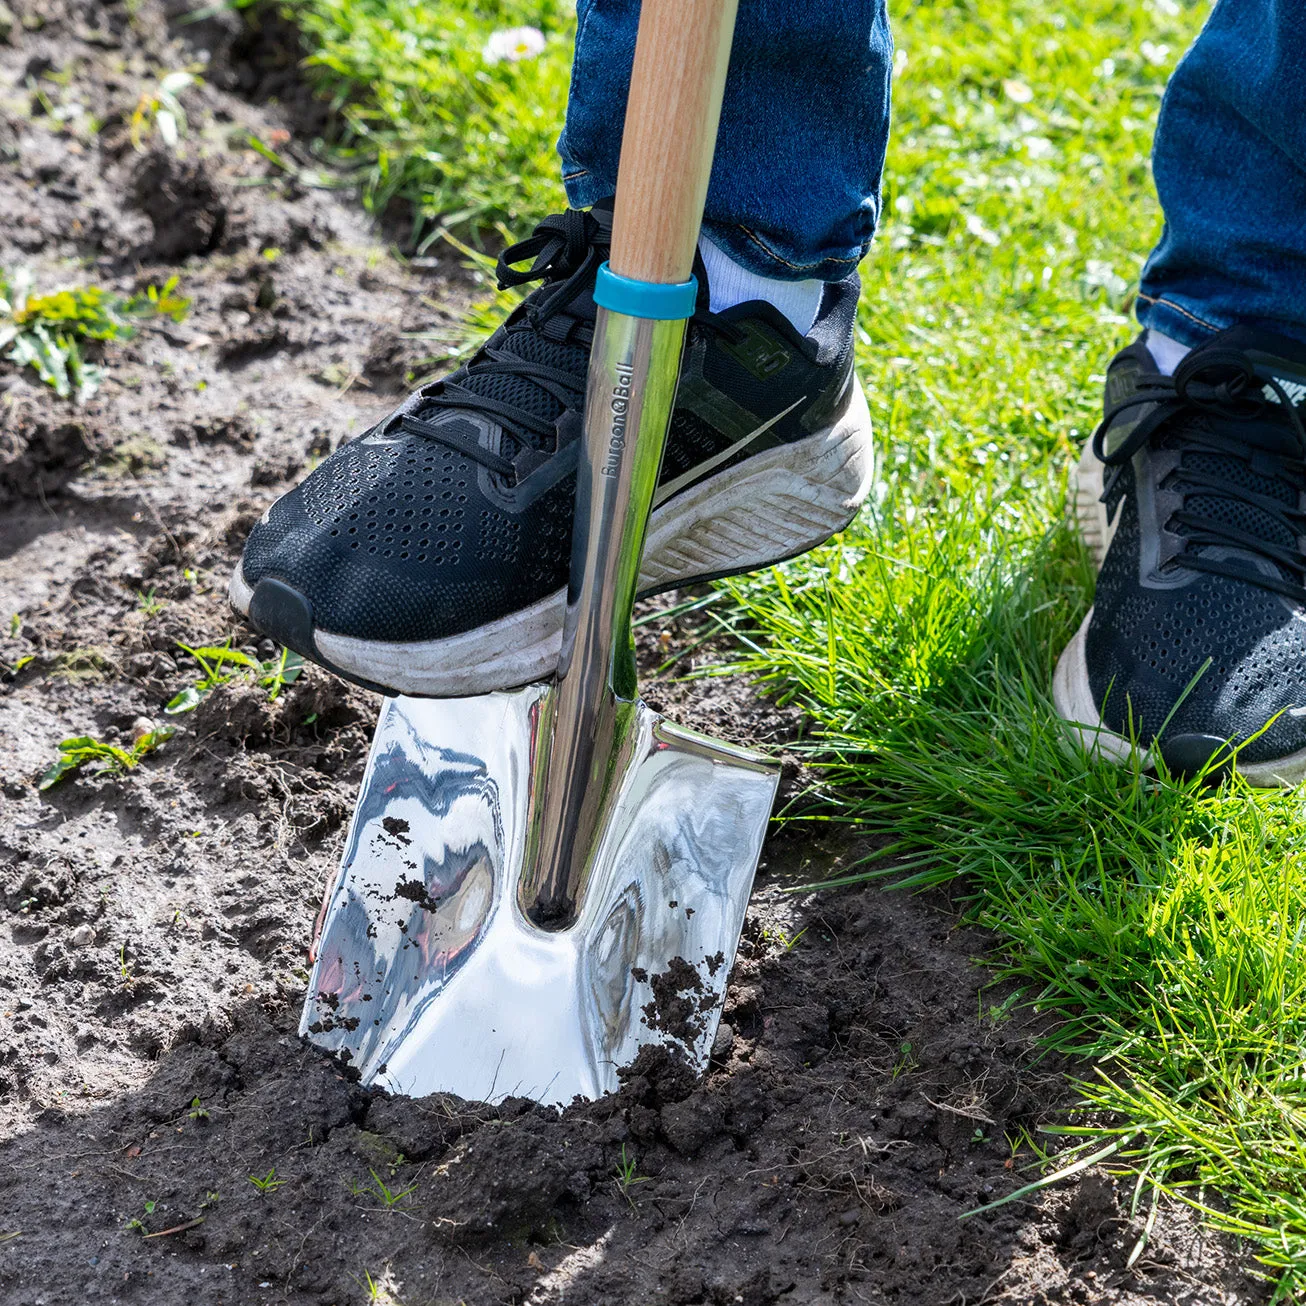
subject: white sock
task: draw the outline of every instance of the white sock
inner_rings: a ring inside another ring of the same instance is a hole
[[[759,300],[768,302],[790,321],[800,335],[806,335],[816,320],[825,286],[823,281],[812,279],[797,281],[780,280],[761,276],[739,265],[705,236],[700,235],[699,246],[707,271],[710,295],[710,310],[715,313],[742,303]]]
[[[1148,328],[1145,343],[1161,374],[1171,376],[1183,358],[1191,351],[1189,347],[1153,329]]]

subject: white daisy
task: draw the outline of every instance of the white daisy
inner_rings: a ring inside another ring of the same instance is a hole
[[[521,26],[497,31],[491,34],[483,50],[483,58],[486,63],[495,64],[503,61],[516,62],[538,56],[545,48],[546,38],[539,29],[529,26]]]

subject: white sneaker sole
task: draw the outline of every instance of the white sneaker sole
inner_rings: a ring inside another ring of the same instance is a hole
[[[1130,763],[1135,751],[1131,741],[1106,727],[1095,704],[1089,678],[1086,655],[1086,636],[1093,614],[1092,607],[1058,660],[1053,677],[1053,701],[1057,712],[1086,750],[1123,766]],[[1073,507],[1080,534],[1092,554],[1096,569],[1100,571],[1113,534],[1104,505],[1100,502],[1101,486],[1100,466],[1089,444],[1071,476]],[[1280,759],[1257,763],[1235,762],[1235,769],[1250,786],[1263,788],[1294,787],[1306,778],[1306,749]],[[1145,769],[1153,766],[1150,751],[1142,758]]]
[[[806,438],[765,451],[690,488],[652,511],[639,578],[640,594],[758,569],[814,548],[848,525],[867,496],[875,473],[870,413],[860,384],[856,384],[848,408],[835,424]],[[561,589],[536,604],[465,633],[430,641],[395,643],[369,641],[316,629],[313,637],[323,661],[345,676],[393,692],[418,696],[459,697],[507,689],[547,678],[556,669],[567,593]],[[247,617],[253,593],[237,566],[229,585],[232,607]]]

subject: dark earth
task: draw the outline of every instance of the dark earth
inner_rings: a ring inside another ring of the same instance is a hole
[[[276,652],[234,621],[223,593],[250,523],[296,475],[386,410],[411,376],[441,365],[477,283],[457,264],[396,258],[347,189],[313,189],[311,143],[326,119],[297,81],[294,39],[257,9],[179,25],[185,3],[6,0],[0,7],[0,269],[31,268],[40,287],[96,283],[123,295],[178,274],[192,312],[105,349],[106,384],[80,408],[9,364],[0,365],[0,1295],[2,1306],[274,1304],[712,1303],[1254,1303],[1265,1295],[1238,1246],[1205,1234],[1185,1208],[1166,1205],[1141,1256],[1126,1269],[1144,1222],[1130,1211],[1131,1180],[1096,1171],[987,1214],[958,1219],[1040,1174],[1029,1140],[1067,1120],[1077,1067],[1039,1055],[1040,1017],[993,980],[993,939],[963,923],[962,901],[869,888],[805,895],[786,891],[873,853],[851,829],[795,821],[772,830],[708,1076],[696,1084],[663,1052],[648,1054],[615,1097],[563,1111],[370,1094],[296,1038],[312,919],[342,842],[378,700],[312,668],[275,699],[246,677],[213,691],[193,713],[165,719],[161,707],[200,674],[182,648],[226,640],[262,659]],[[685,724],[783,751],[804,724],[736,679],[675,680],[713,655],[690,619],[657,616],[641,630],[646,669],[686,653],[645,695]],[[119,745],[170,719],[177,733],[126,774],[80,773],[38,792],[62,738],[86,733]],[[174,151],[155,135],[133,147],[129,116],[163,74],[203,62],[203,80],[182,94],[190,129]],[[246,145],[252,131],[292,163],[279,169]],[[791,760],[784,797],[800,796],[809,777]]]

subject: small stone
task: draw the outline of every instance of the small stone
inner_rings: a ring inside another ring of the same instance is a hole
[[[851,1209],[841,1214],[838,1219],[840,1225],[846,1227],[852,1227],[860,1223],[861,1217],[861,1213],[859,1209]]]
[[[711,1049],[711,1060],[719,1062],[727,1060],[733,1048],[735,1040],[734,1028],[728,1023],[723,1021],[719,1024]]]
[[[95,932],[92,926],[88,924],[81,924],[72,931],[70,942],[77,947],[85,947],[93,944],[95,937]]]

